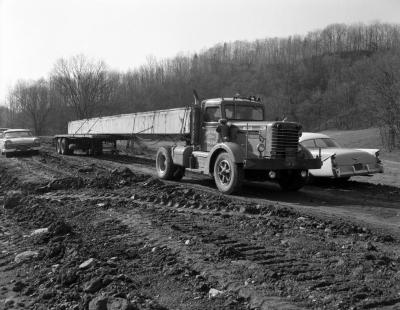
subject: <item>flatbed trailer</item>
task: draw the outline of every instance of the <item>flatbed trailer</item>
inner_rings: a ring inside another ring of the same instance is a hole
[[[144,137],[150,139],[161,139],[167,136],[175,140],[184,139],[190,139],[190,129],[189,125],[190,109],[186,107],[184,108],[170,109],[136,113],[125,114],[94,118],[72,121],[68,123],[68,134],[63,134],[55,135],[54,137],[57,153],[65,155],[71,155],[76,150],[81,150],[91,155],[97,155],[101,154],[103,149],[102,143],[113,143],[115,147],[117,140],[132,140],[138,137]]]

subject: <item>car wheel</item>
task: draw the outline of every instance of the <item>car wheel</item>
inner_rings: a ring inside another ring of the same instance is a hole
[[[214,176],[215,182],[219,191],[225,194],[231,194],[240,190],[243,182],[244,176],[244,172],[242,167],[233,162],[232,158],[225,152],[218,155],[214,165]]]
[[[286,171],[281,171],[278,178],[278,182],[281,188],[286,191],[296,191],[303,187],[307,182],[307,177],[302,177],[301,175],[301,171],[299,170],[290,170]]]

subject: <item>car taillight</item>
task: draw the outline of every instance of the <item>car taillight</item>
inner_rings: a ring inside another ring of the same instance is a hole
[[[7,148],[11,146],[12,144],[13,143],[9,140],[6,140],[4,143],[5,148]]]

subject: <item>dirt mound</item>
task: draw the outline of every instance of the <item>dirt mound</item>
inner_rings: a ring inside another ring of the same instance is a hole
[[[111,172],[96,175],[95,177],[87,182],[87,186],[90,187],[108,189],[113,189],[122,187],[129,186],[142,182],[148,178],[148,176],[141,174],[137,174],[133,172],[128,168],[125,168],[121,170],[116,169]]]

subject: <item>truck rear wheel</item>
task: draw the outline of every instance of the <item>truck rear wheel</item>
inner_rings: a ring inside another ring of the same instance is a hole
[[[169,147],[160,147],[158,150],[156,157],[156,168],[158,177],[162,179],[169,180],[173,179],[174,169],[175,171],[175,166],[173,163],[171,152],[171,148]]]
[[[220,153],[217,158],[214,167],[214,176],[215,182],[220,192],[226,194],[230,194],[239,191],[242,185],[244,177],[244,172],[242,167],[233,162],[233,161],[227,153]]]
[[[278,180],[278,182],[281,188],[286,191],[296,191],[303,187],[307,182],[308,177],[302,177],[301,174],[301,170],[289,170],[287,171],[281,171]]]

